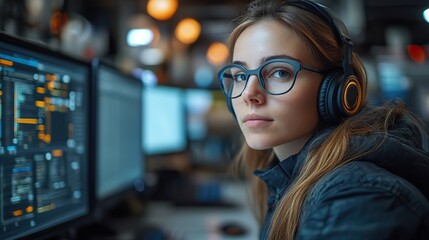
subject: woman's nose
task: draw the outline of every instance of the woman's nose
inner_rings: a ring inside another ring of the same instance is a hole
[[[245,101],[250,102],[254,102],[258,103],[262,102],[265,96],[265,93],[260,84],[258,80],[258,77],[254,75],[250,75],[248,80],[246,88],[244,90],[243,94],[242,94]]]

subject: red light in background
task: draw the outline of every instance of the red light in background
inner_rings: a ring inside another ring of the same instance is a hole
[[[407,52],[409,57],[413,62],[420,63],[424,63],[426,60],[426,55],[424,47],[417,45],[416,45],[411,44],[407,46]]]

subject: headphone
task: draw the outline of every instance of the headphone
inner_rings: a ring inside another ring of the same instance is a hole
[[[324,77],[319,88],[318,101],[318,110],[320,118],[324,123],[331,124],[337,124],[344,119],[354,115],[359,112],[363,104],[365,88],[364,84],[354,75],[352,59],[352,48],[353,44],[346,27],[342,20],[330,9],[318,3],[308,0],[290,0],[287,4],[304,10],[312,13],[318,16],[323,20],[330,25],[337,38],[343,45],[344,51],[343,63],[342,68],[337,68],[327,73]],[[232,100],[228,97],[227,102],[228,108],[232,113],[236,118],[232,104]]]

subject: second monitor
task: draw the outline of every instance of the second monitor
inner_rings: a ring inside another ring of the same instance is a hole
[[[125,74],[112,65],[102,61],[94,60],[92,65],[94,79],[93,84],[94,93],[93,106],[94,119],[95,165],[95,197],[98,205],[108,200],[121,198],[123,193],[136,190],[142,190],[143,186],[144,162],[142,148],[142,82]]]
[[[143,92],[143,133],[143,148],[146,155],[160,155],[181,152],[185,150],[187,146],[187,128],[185,102],[184,97],[185,97],[183,89],[172,86],[157,85],[152,87],[146,87]]]

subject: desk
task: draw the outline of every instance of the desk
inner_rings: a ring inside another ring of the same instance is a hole
[[[250,209],[250,204],[246,184],[236,181],[222,183],[221,191],[223,200],[224,199],[238,204],[238,208],[208,207],[177,207],[168,203],[162,202],[155,202],[149,203],[146,207],[146,212],[142,220],[142,225],[155,225],[165,230],[173,239],[182,240],[254,240],[258,239],[259,228],[255,217]],[[222,234],[218,229],[221,223],[232,222],[239,223],[247,228],[247,234],[240,236],[227,236]]]

